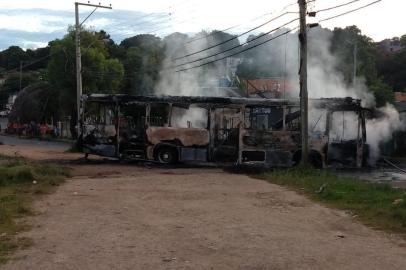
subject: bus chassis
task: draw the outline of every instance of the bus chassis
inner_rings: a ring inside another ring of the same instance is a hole
[[[82,109],[81,130],[78,142],[84,153],[123,159],[153,160],[163,163],[192,162],[207,162],[245,164],[260,164],[267,167],[289,167],[299,163],[301,158],[300,111],[298,100],[243,98],[218,97],[144,96],[90,94],[82,96]],[[316,167],[322,168],[329,166],[362,167],[366,165],[368,157],[368,147],[366,140],[365,117],[367,110],[360,105],[360,100],[350,98],[310,99],[309,106],[315,112],[309,123],[309,160]],[[336,123],[335,118],[342,119],[342,123]],[[345,137],[348,133],[352,133],[350,138]]]

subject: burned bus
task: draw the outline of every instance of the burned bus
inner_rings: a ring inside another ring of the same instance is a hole
[[[177,96],[140,96],[91,94],[82,96],[83,108],[79,144],[84,153],[124,159],[153,160],[162,163],[193,162],[207,162],[245,164],[262,164],[268,167],[288,167],[299,163],[301,155],[300,136],[300,113],[298,100],[244,98]],[[315,167],[325,167],[331,164],[339,164],[344,166],[359,167],[365,165],[368,149],[365,128],[365,114],[359,100],[347,99],[321,99],[309,101],[314,115],[309,122],[309,144],[310,148],[309,159]],[[350,113],[356,120],[349,120],[355,127],[351,138],[344,136],[336,129],[343,128],[348,133],[347,119]],[[335,123],[337,117],[344,122]]]

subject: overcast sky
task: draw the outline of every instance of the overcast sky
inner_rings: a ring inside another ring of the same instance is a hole
[[[112,5],[112,10],[97,10],[85,24],[97,30],[104,29],[118,42],[127,37],[142,33],[149,33],[163,36],[176,31],[188,33],[193,33],[201,30],[224,29],[241,24],[240,27],[233,28],[230,32],[239,33],[262,23],[285,11],[298,12],[297,0],[252,0],[248,1],[214,0],[150,0],[146,1],[112,0],[108,2],[104,1],[100,4]],[[74,24],[74,1],[70,0],[0,0],[0,50],[13,45],[18,45],[24,48],[33,48],[46,46],[49,40],[62,37],[66,32],[68,26]],[[370,36],[376,41],[406,34],[406,0],[383,0],[378,3],[356,12],[322,23],[322,26],[330,28],[356,25],[362,30],[363,34]],[[376,0],[361,0],[357,2],[340,8],[318,13],[316,19],[309,19],[309,22],[318,21],[348,11],[375,1]],[[317,0],[309,5],[309,10],[317,10],[350,2],[352,0]],[[289,14],[261,28],[257,32],[266,32],[297,17],[297,14]],[[80,13],[82,21],[92,10],[88,7],[80,7]],[[295,22],[287,26],[291,28],[298,26]],[[90,3],[99,3],[97,0]]]

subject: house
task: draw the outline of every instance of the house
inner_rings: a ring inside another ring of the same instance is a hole
[[[242,83],[246,89],[247,96],[253,97],[274,98],[284,98],[289,93],[293,91],[293,87],[285,78],[279,77],[272,77],[268,78],[247,79],[242,81]]]
[[[394,54],[398,52],[403,49],[403,47],[399,39],[386,39],[384,40],[383,40],[377,44],[380,51],[387,56]]]

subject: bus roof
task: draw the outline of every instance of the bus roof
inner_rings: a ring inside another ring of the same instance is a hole
[[[143,96],[120,94],[88,94],[86,95],[82,95],[82,100],[86,102],[92,102],[110,104],[118,104],[123,105],[127,104],[160,103],[186,105],[194,104],[199,106],[222,105],[230,106],[235,105],[262,106],[281,106],[285,105],[296,106],[300,105],[300,99],[275,99],[255,98],[233,97],[218,97],[196,96],[171,96],[165,95],[157,96],[151,95],[147,96]],[[358,110],[363,109],[361,105],[361,100],[348,97],[344,98],[331,98],[309,99],[309,106],[320,109],[341,110]]]

